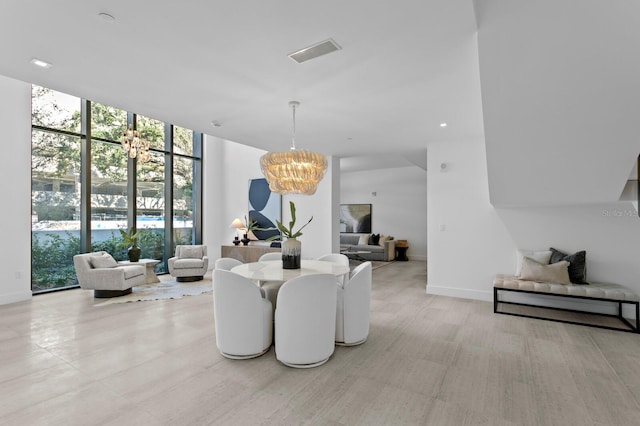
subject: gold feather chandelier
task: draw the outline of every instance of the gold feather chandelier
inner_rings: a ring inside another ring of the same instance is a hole
[[[325,174],[328,164],[326,159],[322,154],[305,150],[297,150],[295,144],[295,112],[300,103],[292,100],[289,104],[293,111],[293,128],[292,145],[289,151],[281,152],[270,152],[262,156],[260,160],[261,169],[268,183],[271,191],[280,194],[298,194],[311,195],[316,192],[317,186]]]

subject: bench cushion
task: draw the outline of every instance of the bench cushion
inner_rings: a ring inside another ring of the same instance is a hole
[[[544,294],[548,294],[563,295],[626,301],[638,301],[639,297],[632,291],[618,284],[606,283],[592,283],[588,285],[568,285],[548,283],[540,283],[531,281],[521,280],[514,276],[506,275],[497,275],[494,281],[494,287],[499,288],[519,290]]]

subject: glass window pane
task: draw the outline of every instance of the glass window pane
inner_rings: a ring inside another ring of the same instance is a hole
[[[174,236],[174,246],[180,244],[193,244],[193,178],[194,160],[178,157],[174,157],[174,171],[173,175],[174,183],[173,216]]]
[[[81,102],[80,98],[69,95],[39,86],[32,85],[32,124],[59,130],[65,130],[80,133],[80,112]]]
[[[91,103],[91,127],[92,137],[100,138],[120,143],[123,132],[127,129],[127,115],[126,111],[96,103]]]
[[[73,255],[79,253],[80,217],[79,211],[80,201],[80,138],[35,130],[32,133],[32,288],[35,293],[52,289],[78,286],[73,263]]]
[[[91,243],[92,251],[99,251],[103,250],[109,253],[117,260],[127,260],[127,247],[120,244],[122,240],[118,228],[127,229],[127,188],[127,158],[120,145],[106,142],[92,141],[91,153],[92,174],[91,183]]]
[[[144,230],[140,236],[139,243],[141,250],[141,258],[163,260],[164,250],[164,208],[165,204],[164,193],[164,179],[165,167],[164,154],[151,152],[151,160],[146,163],[138,163],[137,178],[137,230]],[[153,268],[158,273],[167,272],[165,263],[161,262]]]
[[[142,116],[137,116],[137,129],[143,139],[147,140],[150,144],[151,149],[165,151],[164,140],[164,123],[160,121]]]
[[[176,126],[173,126],[174,153],[185,155],[192,156],[193,152],[193,133],[191,130]]]

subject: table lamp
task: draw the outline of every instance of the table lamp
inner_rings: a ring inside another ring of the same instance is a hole
[[[238,230],[243,229],[246,227],[245,226],[241,220],[242,219],[236,218],[235,218],[231,224],[230,226],[231,228],[235,228]],[[238,244],[239,246],[240,242],[238,235],[236,235],[233,241],[233,244],[237,246]]]

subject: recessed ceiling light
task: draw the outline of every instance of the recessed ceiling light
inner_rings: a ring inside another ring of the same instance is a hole
[[[210,124],[214,127],[221,127],[221,124],[217,121],[213,120],[215,121],[211,121]]]
[[[447,127],[447,123],[443,123],[445,122],[441,123],[440,122],[440,127]]]
[[[42,60],[35,58],[34,58],[30,60],[31,64],[32,64],[42,68],[49,68],[53,65],[52,64]]]
[[[114,16],[110,14],[105,12],[100,12],[102,13],[98,13],[98,17],[102,19],[103,21],[108,22],[113,22],[116,20]]]

